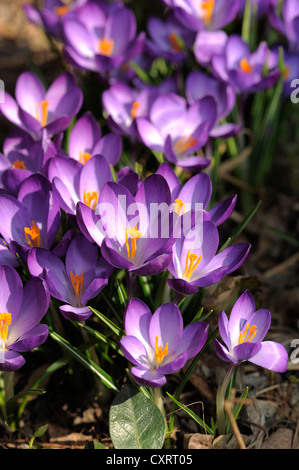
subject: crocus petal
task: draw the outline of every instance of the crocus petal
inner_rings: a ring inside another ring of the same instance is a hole
[[[184,352],[188,353],[187,354],[187,359],[194,357],[200,351],[204,345],[207,339],[208,332],[209,326],[206,322],[194,322],[189,325],[184,329],[182,337],[179,345],[176,351],[178,355]]]
[[[182,279],[174,279],[168,278],[167,281],[169,287],[175,291],[184,295],[189,295],[198,292],[198,288],[194,286],[193,286],[188,282]]]
[[[0,266],[0,283],[1,287],[0,292],[0,312],[7,312],[11,313],[12,317],[12,322],[15,322],[17,320],[21,307],[23,295],[23,286],[20,278],[18,274],[15,269],[9,266]]]
[[[81,231],[88,240],[92,242],[93,241],[101,246],[103,240],[105,236],[105,232],[103,228],[101,220],[99,215],[96,215],[95,211],[88,206],[82,202],[78,202],[76,208],[76,216],[78,225]]]
[[[48,337],[49,329],[48,325],[44,324],[40,324],[35,327],[20,337],[18,341],[14,343],[9,346],[12,350],[20,352],[24,352],[29,351],[34,349],[45,342]]]
[[[140,138],[144,144],[153,150],[160,152],[163,150],[164,141],[161,135],[155,126],[146,118],[141,117],[137,118],[135,122],[138,132]]]
[[[172,303],[167,303],[160,306],[155,312],[152,317],[149,328],[149,335],[152,348],[155,348],[156,339],[158,336],[159,344],[163,349],[168,342],[168,354],[171,355],[176,349],[182,337],[183,331],[183,323],[182,316],[178,307]]]
[[[208,174],[204,173],[199,173],[191,178],[185,183],[178,196],[178,198],[182,200],[185,203],[191,203],[190,210],[194,210],[196,203],[202,205],[201,209],[205,209],[209,202],[212,194],[212,185],[211,180]]]
[[[6,92],[4,94],[4,98],[3,103],[0,103],[0,109],[3,115],[10,121],[16,125],[22,128],[24,128],[24,127],[19,116],[19,109],[18,105],[12,96]]]
[[[167,355],[166,357],[163,361],[162,365],[158,368],[159,373],[166,374],[171,374],[176,372],[182,368],[186,364],[188,357],[187,352],[184,352],[179,355],[175,352],[175,358],[169,362],[167,362]]]
[[[109,133],[101,138],[94,147],[93,152],[94,154],[98,154],[103,155],[110,165],[115,166],[119,160],[122,152],[122,140],[120,135],[112,133]]]
[[[144,343],[144,342],[149,343],[149,338],[148,334],[149,326],[152,315],[150,310],[144,302],[137,298],[132,298],[129,302],[125,312],[124,325],[127,336],[128,335],[134,336]]]
[[[143,385],[149,387],[160,387],[166,384],[167,380],[165,376],[157,371],[152,371],[145,369],[137,367],[132,367],[131,372],[135,380],[138,384]]]
[[[98,123],[94,117],[90,112],[87,112],[76,122],[71,132],[69,142],[69,156],[77,160],[81,159],[80,158],[80,153],[86,152],[91,154],[93,150],[94,146],[96,142],[100,141],[101,137],[101,129]]]
[[[92,280],[88,286],[85,290],[81,298],[81,301],[82,305],[86,305],[87,302],[91,299],[95,298],[103,289],[107,284],[109,280],[109,278],[108,274],[101,274],[103,275],[99,276]]]
[[[13,371],[17,370],[22,367],[25,363],[25,359],[21,355],[14,351],[9,350],[5,350],[3,356],[1,350],[0,353],[0,370],[5,371]]]
[[[143,276],[153,276],[160,273],[164,272],[168,267],[172,257],[172,253],[166,254],[168,253],[157,256],[154,256],[152,260],[145,262],[141,267],[137,268],[131,268],[130,271],[131,271],[138,275]]]
[[[246,290],[236,301],[231,310],[229,322],[229,331],[231,339],[232,344],[237,344],[239,336],[240,330],[240,323],[241,319],[248,321],[250,317],[255,311],[255,302],[253,296],[249,290]]]
[[[67,319],[68,320],[74,321],[83,322],[89,318],[91,316],[92,312],[89,308],[90,307],[74,307],[70,305],[66,304],[65,305],[61,305],[59,308],[63,317]]]
[[[215,351],[219,358],[225,361],[226,362],[236,363],[239,361],[231,355],[225,346],[224,346],[219,342],[217,338],[214,341],[214,347]]]
[[[262,346],[262,344],[260,343],[246,342],[243,343],[238,345],[233,348],[233,354],[238,361],[239,362],[247,360],[250,360],[251,358],[252,357],[258,353]]]
[[[98,255],[98,247],[88,241],[82,234],[78,234],[71,242],[66,253],[65,262],[65,268],[68,275],[71,271],[74,275],[76,274],[80,275],[81,270],[83,271],[84,281],[84,286],[88,286],[91,281],[94,278]]]
[[[270,341],[262,342],[260,351],[250,358],[250,362],[267,369],[277,372],[282,373],[286,372],[288,363],[288,354],[284,346],[276,342]]]
[[[36,118],[36,109],[45,98],[45,89],[42,83],[39,78],[35,75],[29,72],[23,72],[19,77],[17,81],[16,86],[15,92],[16,100],[21,108],[29,114],[35,118]]]
[[[139,366],[149,369],[150,365],[148,360],[147,351],[143,343],[139,339],[134,336],[126,336],[120,339],[120,343],[122,351],[127,360],[133,364]]]
[[[209,210],[209,213],[211,217],[211,221],[217,226],[221,225],[226,219],[230,216],[234,209],[237,201],[237,197],[238,196],[234,195],[230,197],[219,203]]]
[[[219,315],[218,323],[219,331],[221,337],[225,344],[229,349],[230,346],[230,342],[228,330],[228,318],[225,312],[223,311],[221,311]]]
[[[251,325],[255,325],[257,329],[254,339],[255,342],[262,342],[267,333],[270,327],[271,321],[271,314],[269,310],[265,309],[259,309],[250,316],[248,320],[249,321]]]

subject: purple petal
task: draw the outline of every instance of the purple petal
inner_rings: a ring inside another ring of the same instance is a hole
[[[37,108],[40,104],[41,101],[45,100],[45,89],[42,83],[39,78],[35,75],[29,72],[23,72],[19,77],[16,84],[15,95],[18,103],[21,108],[36,119]]]
[[[19,116],[19,109],[18,105],[11,95],[6,92],[5,91],[3,103],[0,103],[0,109],[3,115],[10,121],[16,125],[22,128],[24,128],[24,127]]]
[[[9,266],[0,266],[0,283],[1,287],[0,292],[0,312],[7,312],[11,313],[12,317],[12,323],[16,321],[20,312],[23,296],[23,286],[20,278],[18,274],[15,269]]]
[[[165,162],[161,164],[155,174],[159,174],[164,177],[168,184],[171,194],[171,200],[174,201],[178,196],[179,192],[181,189],[181,184],[179,179],[176,175],[170,164],[167,162]]]
[[[276,342],[270,341],[266,341],[261,344],[261,349],[255,355],[250,358],[250,362],[267,369],[277,372],[282,373],[286,372],[288,363],[288,354],[284,346]]]
[[[166,380],[165,376],[157,371],[152,371],[145,369],[137,367],[133,367],[131,370],[132,375],[135,380],[139,385],[143,385],[149,387],[160,387],[166,384],[167,380]]]
[[[153,276],[163,272],[168,268],[172,256],[170,252],[169,254],[166,253],[153,258],[152,260],[146,262],[139,268],[130,269],[130,272],[131,271],[138,275],[143,276]]]
[[[209,203],[212,193],[212,183],[210,178],[208,174],[204,173],[200,173],[190,178],[186,183],[185,183],[178,196],[184,203],[191,203],[190,210],[195,210],[195,204],[202,204],[204,210]]]
[[[137,337],[133,336],[126,336],[120,339],[120,343],[122,351],[127,360],[133,364],[147,369],[150,367],[149,363],[146,349],[144,345]]]
[[[103,155],[110,165],[115,166],[119,160],[122,152],[122,140],[120,135],[112,133],[109,133],[101,138],[95,146],[93,150],[94,154],[98,154]]]
[[[207,339],[209,326],[207,323],[201,322],[195,322],[190,324],[185,328],[179,345],[176,351],[178,355],[184,352],[188,353],[187,354],[187,359],[194,357],[200,351],[204,345]]]
[[[69,156],[77,160],[80,160],[80,153],[86,152],[92,155],[95,144],[101,139],[101,129],[97,121],[91,113],[87,112],[76,122],[71,132],[69,142]]]
[[[186,364],[188,357],[187,352],[182,352],[179,356],[176,352],[175,356],[176,356],[174,359],[167,363],[167,360],[168,356],[167,355],[163,362],[166,362],[164,366],[162,362],[162,366],[158,368],[159,373],[166,374],[171,374],[176,372],[182,368]]]
[[[219,339],[215,339],[214,342],[214,347],[215,351],[219,358],[226,362],[237,363],[238,361],[237,359],[233,358],[231,354],[229,352],[226,347],[221,344],[218,340]]]
[[[217,226],[221,225],[226,219],[230,216],[234,209],[237,201],[237,197],[238,196],[234,195],[230,197],[219,203],[209,210],[209,213],[211,217],[211,221]]]
[[[177,305],[171,303],[167,303],[160,306],[155,312],[152,317],[149,328],[149,335],[152,348],[155,349],[155,341],[158,336],[159,345],[163,350],[167,342],[168,344],[168,354],[170,355],[175,352],[182,337],[183,333],[183,322],[181,313]]]
[[[218,322],[219,332],[221,337],[227,347],[230,348],[230,342],[228,328],[229,327],[228,322],[228,318],[225,312],[223,311],[220,312]]]
[[[250,291],[246,290],[236,301],[231,310],[229,321],[229,331],[231,339],[232,344],[237,344],[238,342],[240,330],[240,320],[248,321],[256,309],[254,299]]]
[[[0,356],[0,370],[5,371],[13,371],[17,370],[22,367],[25,363],[25,359],[21,355],[14,351],[9,350],[5,350],[4,353],[4,358],[1,353]]]
[[[245,342],[243,343],[238,345],[233,348],[233,353],[237,360],[240,361],[250,360],[253,356],[257,354],[261,348],[261,343]]]
[[[19,340],[14,343],[9,345],[9,348],[15,351],[22,352],[30,351],[34,349],[45,342],[48,338],[49,328],[47,324],[41,324],[36,326],[29,331],[22,335]]]
[[[74,307],[70,305],[66,304],[59,307],[59,308],[63,317],[67,319],[68,320],[74,321],[83,322],[89,318],[91,316],[92,312],[88,307]]]
[[[103,186],[109,181],[112,181],[112,176],[110,167],[108,162],[104,157],[99,155],[95,155],[87,161],[81,171],[80,176],[79,188],[80,200],[84,202],[84,192],[95,192],[99,195]]]
[[[92,242],[93,241],[101,246],[103,240],[105,236],[105,232],[102,226],[101,220],[99,215],[96,215],[95,211],[82,202],[78,202],[76,208],[76,216],[78,225],[81,231],[88,240]]]
[[[83,290],[85,290],[84,287],[88,286],[89,284],[95,276],[95,271],[97,263],[98,253],[98,247],[89,242],[84,236],[83,234],[78,234],[71,242],[66,253],[65,262],[65,268],[68,275],[72,271],[74,275],[76,274],[80,275],[81,269],[83,272],[84,280]]]
[[[124,322],[124,327],[127,335],[134,336],[139,339],[143,343],[149,343],[149,338],[148,334],[149,330],[149,326],[152,315],[150,310],[144,302],[137,298],[132,298],[129,302],[125,313]]]
[[[169,287],[175,291],[184,295],[188,295],[196,293],[198,291],[197,287],[193,286],[189,283],[186,281],[182,279],[172,279],[168,278],[167,281]]]

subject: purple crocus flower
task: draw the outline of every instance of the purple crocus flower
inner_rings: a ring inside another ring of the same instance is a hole
[[[62,0],[44,0],[44,7],[39,10],[33,6],[29,4],[25,4],[23,7],[29,21],[38,26],[42,27],[46,33],[53,36],[58,39],[62,39],[61,22],[62,17],[69,14],[77,8],[87,2],[87,0],[72,0],[71,2],[67,2]]]
[[[108,163],[114,166],[118,161],[121,155],[122,149],[122,143],[121,138],[118,134],[112,133],[102,136],[101,129],[97,121],[90,112],[86,112],[82,117],[80,117],[73,127],[69,136],[68,149],[68,156],[84,164],[94,155],[98,154],[104,156]]]
[[[183,295],[188,295],[197,292],[198,287],[206,287],[214,284],[220,281],[227,275],[238,269],[248,256],[251,246],[247,243],[238,243],[228,247],[217,253],[219,246],[219,234],[216,226],[212,221],[208,212],[197,210],[190,214],[187,213],[189,219],[182,217],[181,236],[177,237],[176,241],[172,248],[172,259],[168,267],[169,272],[174,277],[167,279],[169,286],[175,291]]]
[[[278,4],[278,0],[272,0],[270,9],[269,14],[269,20],[273,27],[277,29],[281,34],[287,38],[291,50],[298,50],[299,46],[299,5],[297,0],[285,0],[282,2],[281,15],[277,12]]]
[[[217,355],[223,360],[234,364],[238,364],[244,361],[249,361],[257,365],[276,372],[284,372],[287,370],[288,356],[286,349],[279,343],[272,341],[263,341],[269,329],[271,322],[271,314],[269,310],[263,308],[256,311],[254,298],[247,289],[236,301],[231,311],[229,319],[224,311],[221,312],[219,318],[219,333],[225,345],[221,344],[216,338],[214,344]]]
[[[146,49],[151,53],[153,57],[162,57],[173,63],[178,63],[186,59],[186,48],[190,48],[194,44],[195,34],[189,31],[181,25],[181,23],[174,17],[173,12],[170,11],[166,16],[165,21],[157,17],[153,17],[149,18],[147,25],[149,36],[149,38],[146,42]]]
[[[172,374],[176,372],[184,366],[187,360],[195,356],[202,348],[206,341],[209,327],[207,323],[201,322],[194,322],[190,324],[184,329],[183,321],[181,313],[178,307],[172,303],[167,303],[162,305],[152,314],[147,305],[137,298],[132,298],[129,303],[126,310],[124,322],[126,335],[120,341],[122,351],[127,360],[134,365],[131,369],[132,376],[138,384],[150,387],[162,387],[167,381],[165,375]]]
[[[75,79],[70,72],[66,72],[61,75],[52,83],[46,92],[44,85],[36,75],[30,72],[23,72],[18,78],[16,84],[15,95],[16,99],[6,92],[4,103],[0,104],[0,110],[8,120],[31,135],[34,140],[39,140],[45,136],[49,137],[66,129],[69,125],[73,116],[75,116],[81,107],[83,99],[82,91],[76,86]]]
[[[6,242],[5,242],[3,238],[0,238],[0,265],[8,265],[14,267],[18,267],[19,263],[15,256],[11,253]]]
[[[0,370],[5,371],[13,371],[18,369],[24,365],[25,361],[22,353],[32,350],[45,342],[48,336],[48,325],[39,323],[47,312],[49,305],[49,292],[43,280],[37,278],[33,278],[28,281],[24,288],[20,277],[13,267],[7,266],[0,266],[0,283],[1,287],[0,310]]]
[[[199,31],[196,36],[193,49],[195,57],[199,64],[206,66],[210,66],[212,59],[214,55],[223,55],[225,50],[225,46],[228,39],[228,36],[225,31],[220,30],[218,31]]]
[[[219,30],[233,21],[238,13],[240,8],[240,0],[201,0],[197,1],[191,0],[162,0],[173,9],[174,13],[178,19],[188,29],[195,31],[199,31],[204,29],[209,30]]]
[[[42,278],[46,281],[51,295],[63,303],[59,308],[62,314],[66,319],[78,321],[85,321],[92,313],[87,304],[92,299],[96,297],[108,283],[109,277],[112,273],[113,269],[101,256],[98,260],[98,247],[90,243],[82,234],[78,234],[70,243],[67,249],[65,257],[65,263],[56,255],[43,248],[32,248],[27,258],[28,268],[31,274]]]
[[[156,174],[160,174],[164,177],[168,184],[171,192],[171,198],[174,210],[178,215],[182,216],[186,213],[197,208],[207,210],[212,194],[212,182],[210,176],[206,173],[202,172],[193,176],[182,186],[179,179],[168,162],[163,162],[158,169]],[[235,207],[237,200],[237,196],[233,195],[218,203],[213,207],[208,210],[208,212],[212,222],[217,226],[223,223],[232,213]]]
[[[135,197],[125,186],[116,182],[108,183],[102,188],[96,214],[91,214],[82,203],[78,203],[77,210],[77,221],[82,232],[101,246],[101,253],[110,264],[118,268],[125,269],[137,275],[152,275],[162,272],[167,268],[171,255],[171,246],[174,241],[172,233],[173,228],[171,215],[169,210],[171,202],[169,188],[164,178],[159,175],[150,175],[140,184]]]
[[[223,55],[214,55],[212,59],[212,71],[215,76],[227,83],[231,84],[237,93],[252,93],[270,88],[275,85],[280,75],[280,71],[276,65],[276,58],[274,53],[270,51],[266,42],[261,42],[256,51],[251,53],[248,45],[239,35],[231,35],[227,41]]]
[[[136,125],[140,138],[146,146],[150,147],[152,150],[163,153],[168,161],[190,171],[197,171],[207,167],[210,163],[210,159],[195,155],[208,141],[210,131],[214,127],[217,116],[217,107],[213,98],[209,96],[199,99],[189,106],[186,99],[174,93],[165,93],[155,99],[150,110],[148,118],[144,117],[140,117],[136,118]]]
[[[98,202],[101,189],[105,183],[112,180],[112,175],[110,166],[106,159],[100,155],[95,155],[86,161],[85,165],[74,159],[61,156],[57,156],[51,160],[48,170],[48,175],[49,179],[52,183],[53,188],[53,192],[62,209],[73,219],[76,213],[76,206],[79,201],[83,202],[87,206],[90,211],[94,211]]]
[[[210,132],[210,136],[216,138],[224,138],[236,135],[241,129],[241,126],[233,123],[228,123],[222,124],[221,122],[227,117],[234,107],[236,99],[235,92],[231,86],[217,79],[212,76],[200,71],[194,71],[189,74],[186,81],[186,96],[189,103],[192,104],[202,97],[205,96],[210,96],[214,98],[217,106],[217,119],[214,127]]]
[[[36,174],[30,176],[21,184],[18,197],[5,194],[0,194],[0,232],[14,255],[18,254],[25,262],[29,250],[34,246],[44,247],[50,249],[55,239],[59,229],[61,217],[59,205],[51,189],[51,184],[46,177],[40,174]]]
[[[133,12],[129,9],[118,3],[117,7],[102,8],[101,5],[92,1],[87,3],[77,10],[75,14],[66,17],[62,19],[62,24],[65,44],[64,53],[68,61],[74,66],[78,68],[104,73],[114,70],[135,57],[140,54],[144,46],[145,35],[143,32],[138,35],[136,33],[136,20]]]

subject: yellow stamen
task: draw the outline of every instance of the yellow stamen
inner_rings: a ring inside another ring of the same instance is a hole
[[[100,53],[106,56],[111,56],[113,52],[114,44],[114,40],[109,38],[105,36],[101,39],[99,39],[98,44],[98,49]]]
[[[85,204],[90,207],[91,207],[94,211],[98,201],[98,192],[96,191],[90,192],[86,192],[88,191],[84,190],[84,204]]]
[[[241,344],[245,342],[251,342],[252,340],[255,336],[258,330],[257,331],[257,326],[255,325],[250,326],[250,323],[248,323],[244,331],[241,331],[239,337],[238,344]],[[249,333],[246,339],[246,336],[249,329]]]
[[[142,235],[142,234],[137,228],[137,224],[135,224],[134,228],[126,228],[125,231],[125,239],[127,251],[128,258],[132,260],[137,258],[136,257],[137,245],[137,241]],[[129,233],[131,240],[131,250],[130,247],[128,235]]]
[[[168,35],[168,39],[172,50],[176,52],[180,52],[182,48],[181,41],[178,35],[174,32],[173,32]]]
[[[72,271],[70,271],[70,275],[72,286],[74,290],[76,297],[80,299],[83,293],[83,280],[84,282],[83,270],[81,270],[81,272],[80,276],[78,275],[74,275]]]
[[[79,156],[79,160],[84,166],[86,163],[92,156],[90,153],[86,152],[80,152]]]
[[[156,336],[155,341],[155,358],[157,362],[158,362],[160,366],[165,356],[168,355],[168,344],[167,342],[163,350],[161,346],[158,346],[158,342],[159,342],[158,336]]]
[[[248,73],[248,74],[252,72],[252,67],[249,63],[246,58],[242,58],[240,62],[240,66],[243,72]]]
[[[192,136],[188,136],[188,137],[183,136],[175,143],[174,148],[175,152],[179,154],[181,154],[191,147],[195,145],[197,142],[197,138],[192,138]]]
[[[136,118],[138,111],[138,110],[140,107],[140,102],[136,101],[132,104],[130,115],[131,113],[131,118],[134,119]]]
[[[189,249],[187,255],[186,259],[184,276],[183,277],[188,279],[189,281],[191,277],[191,276],[199,264],[202,258],[202,256],[197,256],[196,254],[192,253],[191,254]]]
[[[32,221],[32,225],[30,228],[25,226],[24,231],[27,242],[30,247],[40,247],[41,243],[41,240],[40,231],[38,227],[35,223],[36,222]]]
[[[55,7],[54,6],[54,10],[53,10],[55,14],[59,15],[60,17],[64,15],[69,11],[69,8],[66,4],[65,6]]]
[[[174,209],[177,214],[180,215],[184,214],[185,212],[185,203],[180,199],[175,199]]]
[[[214,9],[215,1],[216,0],[202,0],[201,3],[201,14],[204,24],[209,25],[211,22]]]
[[[11,314],[7,312],[2,312],[4,313],[0,313],[0,338],[1,342],[5,342],[7,338],[8,331],[8,327],[11,323]]]
[[[15,169],[26,169],[26,168],[25,164],[23,160],[17,160],[13,162],[12,168]]]
[[[47,125],[48,111],[49,102],[48,100],[44,100],[40,102],[42,103],[36,103],[36,120],[40,122],[41,126],[44,127]],[[41,107],[41,116],[40,118],[39,111],[39,104]]]

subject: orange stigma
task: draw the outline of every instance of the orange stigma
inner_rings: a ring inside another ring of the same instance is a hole
[[[140,107],[140,102],[136,101],[132,104],[130,115],[131,113],[131,118],[134,119],[137,117],[138,110]]]
[[[40,122],[41,126],[44,127],[47,125],[48,111],[49,102],[48,100],[44,100],[40,102],[42,103],[36,103],[36,115],[35,117],[38,122]],[[39,109],[39,104],[41,108],[41,116],[40,118]]]
[[[183,153],[191,147],[195,145],[197,142],[197,138],[192,138],[192,136],[185,137],[183,136],[175,143],[174,148],[175,152],[179,154],[181,154]]]
[[[128,258],[132,260],[137,258],[136,257],[137,245],[137,241],[142,235],[142,234],[137,228],[137,224],[135,224],[134,228],[126,228],[125,231],[125,238]],[[131,249],[130,247],[128,235],[129,233],[131,240]]]
[[[172,32],[168,35],[168,39],[172,50],[176,52],[180,52],[182,49],[182,41],[180,37],[174,32]]]
[[[174,209],[177,214],[180,215],[184,214],[185,212],[185,203],[180,199],[175,199]]]
[[[7,312],[2,312],[4,313],[0,313],[0,349],[4,349],[5,347],[5,342],[7,338],[8,332],[8,327],[11,323],[11,314]]]
[[[161,346],[158,346],[159,341],[158,336],[156,336],[155,341],[155,358],[159,365],[160,366],[165,356],[168,355],[168,344],[167,342],[163,350]]]
[[[41,240],[40,231],[38,227],[35,223],[36,222],[32,221],[32,225],[30,228],[25,226],[24,231],[27,242],[30,247],[40,247],[41,245]]]
[[[287,66],[285,66],[283,73],[283,78],[284,80],[288,80],[290,76],[290,68]]]
[[[69,7],[66,5],[58,7],[54,7],[54,13],[61,17],[62,16],[66,14],[69,10]]]
[[[15,169],[26,169],[26,168],[25,164],[23,160],[17,160],[13,162],[12,168]]]
[[[105,36],[101,39],[99,39],[98,44],[98,49],[100,53],[106,56],[111,56],[113,52],[114,46],[114,40],[109,38]]]
[[[215,4],[215,0],[202,0],[201,3],[201,15],[203,22],[207,25],[209,25],[211,22]]]
[[[98,201],[98,192],[96,191],[90,192],[86,192],[88,191],[84,190],[84,203],[92,209],[93,209],[94,211]]]
[[[74,275],[72,271],[70,271],[70,273],[71,283],[74,290],[75,294],[78,299],[81,299],[83,292],[83,280],[84,282],[83,270],[81,270],[81,272],[80,276],[78,275]]]
[[[248,323],[244,331],[241,331],[239,337],[238,344],[241,344],[245,342],[251,342],[252,340],[255,336],[258,330],[256,325],[254,325],[250,326],[250,323]],[[248,334],[247,338],[246,339],[247,332]],[[249,329],[249,333],[248,331]]]
[[[191,276],[199,264],[202,258],[202,256],[197,256],[196,254],[192,253],[191,254],[189,249],[187,255],[186,259],[184,276],[183,277],[188,279],[189,281],[191,277]]]
[[[246,58],[242,58],[244,59],[241,59],[240,64],[240,68],[241,66],[242,71],[248,74],[252,72],[252,67],[249,63]]]
[[[86,152],[80,152],[79,156],[79,160],[84,166],[86,163],[92,156],[90,153]]]

